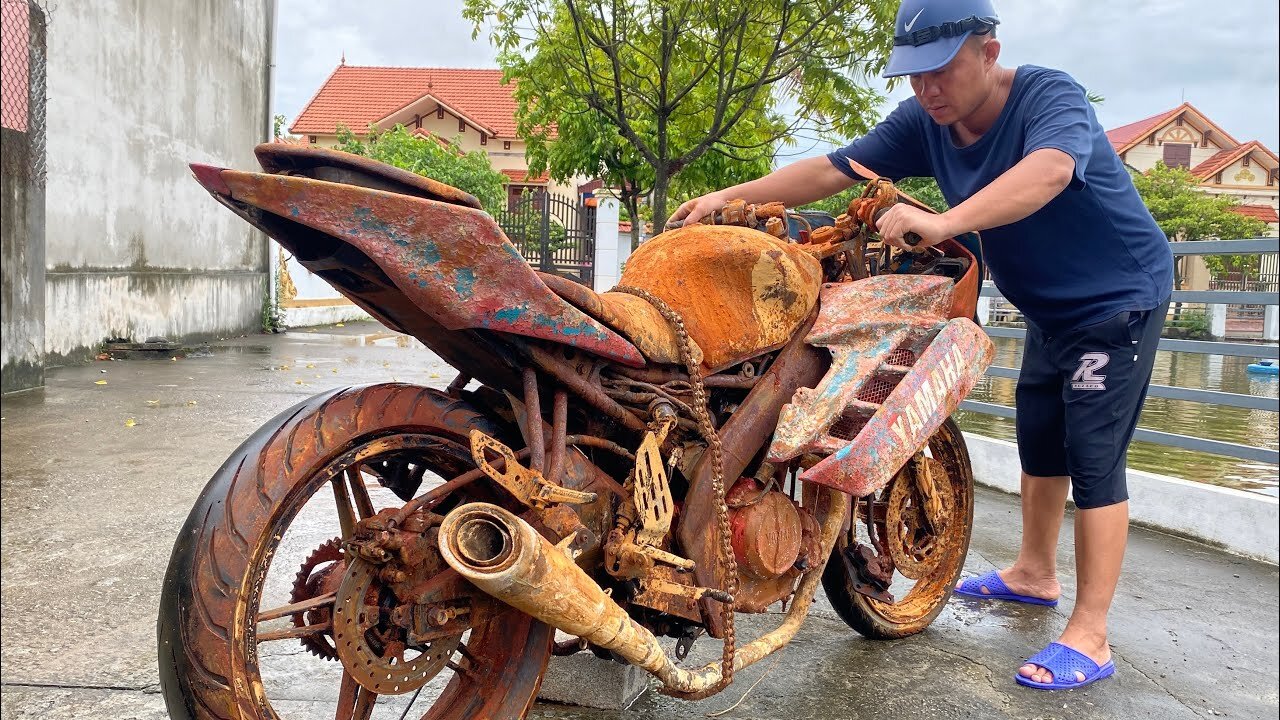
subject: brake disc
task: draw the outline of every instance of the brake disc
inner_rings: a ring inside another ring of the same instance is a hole
[[[906,577],[915,580],[927,577],[937,568],[945,556],[947,548],[945,541],[947,529],[953,524],[951,516],[956,506],[949,476],[943,464],[932,458],[926,458],[935,491],[943,507],[941,527],[931,527],[926,517],[923,498],[910,464],[897,474],[892,481],[886,513],[886,534],[885,543],[898,571]]]
[[[437,675],[446,665],[461,641],[462,634],[434,639],[425,647],[405,648],[406,631],[389,622],[389,611],[382,602],[383,597],[391,597],[390,592],[383,589],[377,577],[378,567],[362,559],[354,559],[337,591],[333,623],[336,651],[345,669],[363,688],[380,695],[402,694],[418,689]]]

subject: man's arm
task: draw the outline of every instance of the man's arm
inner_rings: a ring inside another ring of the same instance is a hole
[[[788,207],[796,207],[828,197],[854,185],[855,181],[839,170],[824,155],[799,161],[781,168],[763,177],[690,200],[681,205],[670,218],[671,222],[693,223],[714,212],[730,200],[741,199],[749,203],[780,201]]]
[[[939,215],[931,214],[903,204],[894,205],[877,224],[881,235],[891,245],[907,248],[902,236],[911,231],[921,236],[919,247],[928,247],[950,237],[973,231],[979,231],[1010,224],[1026,218],[1046,205],[1068,187],[1073,178],[1075,162],[1070,155],[1058,149],[1044,148],[1031,153],[966,201]]]

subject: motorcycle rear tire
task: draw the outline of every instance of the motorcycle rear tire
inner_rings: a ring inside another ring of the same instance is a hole
[[[471,428],[497,435],[500,429],[469,405],[430,388],[394,383],[339,389],[307,399],[268,422],[234,452],[206,486],[175,543],[164,584],[157,626],[161,687],[171,719],[274,720],[279,717],[265,695],[255,649],[257,601],[274,550],[299,508],[325,479],[319,471],[351,448],[397,432],[433,436],[464,446]],[[456,675],[425,717],[435,720],[525,717],[536,696],[551,650],[553,629],[515,610],[473,633],[483,671],[472,676]]]

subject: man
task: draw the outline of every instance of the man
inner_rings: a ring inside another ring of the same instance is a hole
[[[905,248],[904,233],[917,232],[926,247],[965,232],[982,231],[984,259],[999,290],[1025,315],[1028,331],[1016,398],[1021,477],[1023,534],[1019,557],[1009,568],[965,581],[955,591],[971,597],[1056,605],[1061,590],[1056,575],[1056,546],[1069,487],[1075,500],[1076,604],[1062,636],[1018,669],[1014,679],[1026,686],[1051,690],[1078,687],[1113,674],[1106,619],[1120,573],[1128,526],[1125,456],[1147,388],[1172,286],[1172,256],[1165,238],[1142,203],[1125,168],[1107,140],[1081,87],[1063,72],[1032,66],[1001,68],[995,28],[999,21],[990,0],[904,0],[897,15],[895,47],[884,76],[908,76],[916,98],[904,101],[868,135],[829,155],[797,162],[759,179],[692,200],[679,207],[672,219],[693,223],[733,198],[801,205],[846,189],[860,179],[847,162],[849,158],[891,178],[934,176],[952,209],[936,216],[899,203],[879,223],[885,242]]]

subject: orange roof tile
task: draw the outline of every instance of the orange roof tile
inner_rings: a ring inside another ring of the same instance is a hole
[[[502,85],[502,70],[485,69],[356,66],[341,64],[332,73],[291,126],[290,131],[299,134],[333,134],[340,123],[357,133],[363,133],[368,126],[428,96],[497,137],[516,137],[514,85]]]
[[[1261,220],[1264,222],[1272,224],[1280,223],[1280,216],[1275,208],[1269,205],[1240,205],[1230,208],[1231,211],[1244,216]]]
[[[549,182],[549,174],[545,172],[535,178],[530,178],[527,171],[511,169],[504,169],[499,171],[506,176],[510,183],[519,184],[545,184]]]
[[[1231,146],[1239,145],[1237,140],[1211,120],[1202,112],[1189,102],[1185,102],[1172,109],[1132,123],[1107,131],[1106,135],[1117,152],[1122,153],[1135,145],[1164,123],[1185,112],[1192,112],[1221,138],[1223,142]]]
[[[1118,153],[1124,147],[1143,138],[1151,131],[1183,108],[1179,107],[1105,132],[1107,137]]]
[[[1191,169],[1192,174],[1203,180],[1213,176],[1224,168],[1229,166],[1241,157],[1252,152],[1258,152],[1271,159],[1273,163],[1280,163],[1276,155],[1258,141],[1254,140],[1232,148],[1220,151]]]

